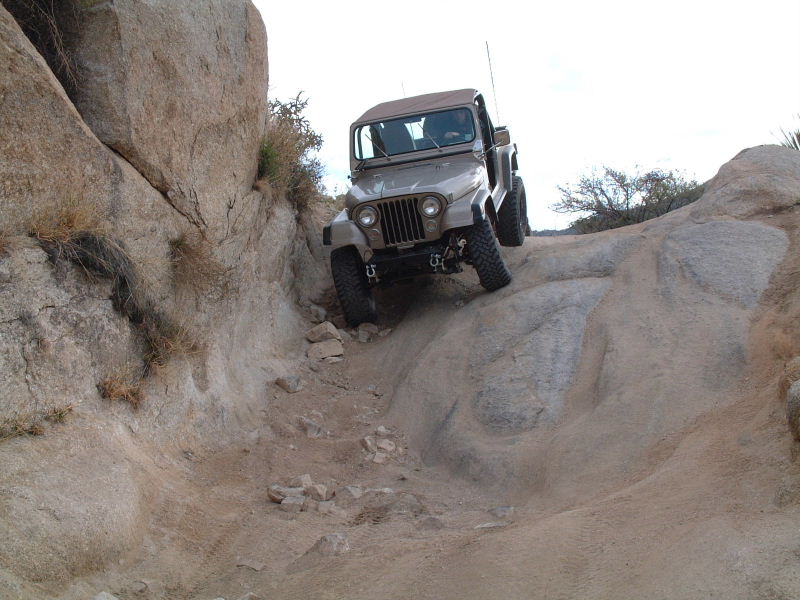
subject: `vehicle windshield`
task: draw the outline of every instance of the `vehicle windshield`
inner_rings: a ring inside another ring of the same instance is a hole
[[[354,151],[356,159],[361,160],[392,156],[427,149],[445,147],[474,141],[475,135],[474,121],[470,110],[466,108],[459,108],[449,110],[416,115],[363,125],[355,128]]]

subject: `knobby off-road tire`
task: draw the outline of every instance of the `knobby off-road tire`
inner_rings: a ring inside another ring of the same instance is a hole
[[[481,285],[488,291],[494,291],[510,283],[512,276],[501,255],[499,246],[490,222],[486,218],[472,226],[467,237],[469,255],[480,280]]]
[[[528,224],[526,194],[522,178],[517,176],[512,176],[512,188],[498,212],[497,238],[502,246],[519,246],[523,245],[526,235],[529,230]]]
[[[357,249],[351,245],[333,250],[331,254],[331,269],[335,287],[345,318],[350,326],[356,326],[364,322],[374,322],[376,318],[375,302],[368,284],[364,264]]]

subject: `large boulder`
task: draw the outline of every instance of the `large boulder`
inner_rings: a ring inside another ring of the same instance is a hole
[[[497,293],[479,295],[456,312],[448,288],[432,288],[419,305],[412,305],[407,322],[393,333],[396,349],[381,359],[399,369],[398,386],[392,398],[392,411],[429,463],[444,463],[460,475],[476,480],[526,486],[544,482],[553,490],[583,489],[595,494],[598,476],[609,486],[646,462],[650,445],[716,407],[731,401],[746,363],[749,328],[772,277],[786,255],[790,240],[778,219],[767,219],[795,205],[800,187],[800,153],[783,148],[763,147],[745,151],[721,169],[700,201],[649,223],[595,235],[538,240],[509,258],[514,264],[515,282]],[[415,362],[401,355],[413,346]]]
[[[220,237],[225,234],[225,220],[232,207],[250,192],[256,175],[259,145],[264,134],[267,106],[267,69],[266,32],[259,13],[249,0],[201,0],[192,2],[119,0],[115,2],[89,3],[81,12],[78,26],[68,39],[76,64],[78,82],[74,100],[80,114],[98,138],[125,158],[190,221]]]

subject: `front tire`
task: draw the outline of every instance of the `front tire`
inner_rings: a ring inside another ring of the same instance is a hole
[[[481,285],[488,291],[493,291],[505,286],[511,282],[512,276],[501,255],[499,246],[490,222],[487,217],[472,226],[467,237],[469,256],[478,275]]]
[[[526,195],[522,177],[512,176],[512,188],[502,204],[498,213],[497,237],[502,246],[519,246],[523,245],[526,235],[529,230],[528,224]]]
[[[331,254],[331,269],[334,283],[345,318],[349,325],[354,327],[364,322],[374,322],[377,317],[376,313],[375,302],[368,284],[364,264],[358,251],[354,246],[345,246],[333,250]]]

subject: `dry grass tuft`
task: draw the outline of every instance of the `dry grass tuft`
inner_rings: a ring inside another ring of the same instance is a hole
[[[52,408],[43,414],[38,414],[30,413],[23,415],[19,415],[13,418],[0,421],[0,442],[24,435],[39,436],[45,434],[44,421],[55,423],[64,423],[68,414],[75,408],[76,404],[71,404],[65,406]]]
[[[149,321],[141,325],[147,347],[144,358],[148,373],[162,369],[174,356],[185,356],[197,353],[199,349],[197,342],[187,328],[166,322],[155,322]]]
[[[99,276],[113,280],[112,300],[116,310],[127,317],[143,334],[146,348],[145,353],[146,373],[153,367],[163,367],[171,356],[189,353],[196,347],[185,329],[177,325],[146,297],[143,289],[144,285],[129,255],[122,244],[110,236],[108,224],[95,204],[81,200],[70,199],[61,206],[55,208],[51,207],[35,215],[29,228],[29,234],[37,239],[54,263],[65,260],[80,266],[88,276]],[[187,236],[173,244],[174,264],[185,281],[206,291],[219,288],[227,273],[215,259],[203,241]],[[139,404],[135,395],[129,398],[132,404]]]
[[[2,442],[16,437],[26,435],[38,436],[43,434],[44,430],[40,421],[31,415],[23,415],[10,419],[6,419],[0,422],[0,442]]]
[[[125,372],[120,374],[109,376],[98,384],[98,388],[102,397],[106,399],[114,401],[119,400],[128,402],[136,410],[144,399],[142,387],[142,378],[129,372]]]
[[[13,16],[25,34],[40,53],[69,94],[75,91],[77,84],[77,69],[65,32],[75,27],[79,21],[80,8],[88,2],[77,0],[4,0],[2,4]]]
[[[65,422],[67,415],[75,408],[76,404],[71,404],[61,407],[55,407],[49,410],[44,416],[45,420],[55,423],[61,423]]]
[[[49,205],[34,213],[29,223],[28,230],[29,235],[41,241],[45,242],[66,244],[74,241],[75,237],[81,234],[94,234],[98,236],[105,236],[109,233],[107,223],[99,206],[94,202],[73,196],[68,198],[64,202],[57,205]]]
[[[229,280],[229,270],[214,257],[210,242],[198,233],[183,233],[177,238],[170,241],[170,256],[172,265],[174,281],[178,288],[191,290],[199,295],[220,299],[227,291]]]

